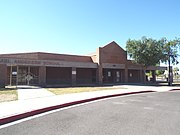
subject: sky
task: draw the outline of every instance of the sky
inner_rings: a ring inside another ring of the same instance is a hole
[[[0,0],[0,54],[7,53],[36,52],[44,52],[66,54],[84,55],[95,51],[96,48],[104,46],[113,41],[117,43],[123,48],[125,49],[127,39],[139,39],[143,36],[150,38],[159,39],[165,36],[168,40],[172,40],[176,37],[180,37],[180,7],[179,9],[180,1],[178,0]]]

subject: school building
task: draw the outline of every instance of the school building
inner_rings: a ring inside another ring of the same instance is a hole
[[[127,60],[127,52],[120,47],[117,43],[114,41],[102,47],[97,48],[95,52],[87,56],[68,55],[38,52],[30,53],[5,54],[0,54],[0,87],[4,87],[8,85],[36,85],[44,87],[51,86],[72,86],[101,85],[110,84],[133,83],[143,83],[146,81],[145,76],[145,71],[144,67],[142,65],[133,63],[131,60]],[[150,68],[145,70],[147,70],[153,71],[153,77],[155,81],[155,70],[165,69],[162,67],[148,67]]]

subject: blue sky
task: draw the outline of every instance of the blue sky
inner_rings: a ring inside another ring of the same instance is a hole
[[[0,0],[0,41],[1,53],[35,52],[45,52],[82,55],[94,52],[99,46],[103,46],[112,41],[116,41],[124,49],[128,39],[139,39],[143,36],[159,39],[162,37],[166,37],[170,40],[180,36],[180,7],[179,9],[180,1],[178,0]]]

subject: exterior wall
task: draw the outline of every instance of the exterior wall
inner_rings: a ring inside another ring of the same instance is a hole
[[[128,60],[127,60],[126,64],[127,72],[126,70],[127,74],[127,78],[126,82],[129,83],[144,83],[145,79],[145,73],[143,65],[134,63],[132,61]],[[130,74],[130,72],[133,76],[131,78]]]
[[[72,81],[72,70],[71,68],[67,68],[53,67],[46,67],[46,84],[49,85],[70,85]]]
[[[119,46],[114,42],[111,43],[102,48],[101,53],[101,62],[104,63],[111,63],[122,64],[126,63],[127,59],[127,53]]]
[[[93,62],[98,64],[98,77],[97,77],[99,84],[108,83],[116,83],[116,78],[115,74],[116,70],[120,70],[122,75],[121,83],[122,82],[129,83],[127,82],[134,83],[139,83],[144,81],[143,66],[139,64],[132,63],[132,61],[128,60],[127,59],[127,52],[122,49],[117,43],[114,41],[103,47],[99,47],[94,54],[93,53],[91,59],[92,57]],[[112,76],[107,78],[108,70],[112,72]],[[129,71],[132,71],[134,77],[130,77],[129,75]]]
[[[76,86],[76,83],[77,79],[76,78],[77,72],[75,67],[72,67],[72,86]]]
[[[116,69],[103,69],[103,83],[108,83],[106,84],[110,83],[113,84],[124,83],[125,70],[124,72],[124,70]]]
[[[25,53],[9,54],[2,54],[1,53],[0,58],[12,58],[23,59],[21,58],[25,59],[38,60],[55,60],[66,61],[81,62],[92,62],[92,60],[90,56],[84,56],[70,55],[60,54],[44,53],[40,52],[37,52],[33,53]]]
[[[58,54],[44,53],[38,53],[38,59],[43,60],[57,60],[64,61],[79,62],[92,62],[92,61],[91,57],[87,56],[83,56],[69,55]]]
[[[96,52],[91,56],[93,57],[91,57],[94,63],[97,63],[98,67],[97,66],[96,78],[96,82],[100,85],[102,85],[103,81],[103,71],[102,64],[101,60],[102,60],[101,56],[102,48],[101,49],[100,47],[96,49]]]
[[[7,77],[7,66],[4,64],[0,64],[0,88],[1,88],[5,87],[6,83],[7,79],[6,81]]]
[[[38,53],[18,53],[16,54],[2,54],[1,53],[0,58],[11,58],[22,59],[20,58],[27,59],[31,59],[38,60]]]
[[[45,66],[41,66],[40,68],[39,66],[39,85],[43,87],[46,86],[46,67]]]
[[[35,53],[28,53],[8,54],[0,55],[0,84],[4,85],[4,81],[8,84],[10,82],[11,68],[6,66],[14,65],[16,67],[26,66],[27,67],[31,67],[33,66],[38,68],[32,68],[33,72],[37,72],[39,81],[38,84],[42,86],[51,85],[67,84],[69,85],[76,86],[76,84],[94,84],[113,83],[111,84],[118,83],[136,83],[143,82],[145,77],[144,72],[143,66],[139,64],[135,64],[131,61],[127,60],[127,52],[122,49],[117,43],[113,41],[105,46],[97,49],[95,53],[91,54],[91,56],[83,56],[71,55],[57,54],[37,52]],[[109,71],[111,72],[111,76],[107,76]],[[17,82],[17,80],[15,77],[14,81]]]
[[[106,68],[107,66],[112,68],[118,68],[116,67],[124,69],[125,67],[125,65],[119,65],[121,64],[125,64],[127,59],[127,55],[126,51],[123,50],[118,44],[113,41],[114,42],[112,42],[105,46],[101,48],[100,47],[97,49],[95,54],[93,54],[91,58],[92,58],[93,62],[98,63],[98,77],[97,77],[99,84],[102,84],[103,82],[103,68]]]
[[[95,84],[96,82],[96,69],[89,69],[77,68],[76,72],[77,70],[76,83],[79,84]]]
[[[128,82],[131,83],[140,83],[141,82],[140,71],[141,70],[128,70]]]

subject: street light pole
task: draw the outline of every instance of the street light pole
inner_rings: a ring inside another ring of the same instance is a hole
[[[168,54],[168,68],[169,66],[168,71],[169,71],[168,74],[168,86],[171,86],[171,78],[170,80],[171,75],[171,71],[170,66],[171,68],[170,61],[170,54]]]

